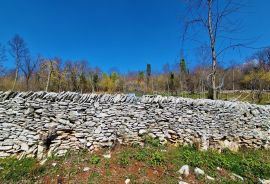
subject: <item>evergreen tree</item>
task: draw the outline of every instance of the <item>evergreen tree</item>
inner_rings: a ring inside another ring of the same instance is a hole
[[[147,91],[149,88],[149,86],[151,74],[151,64],[147,64],[146,74],[147,82]]]
[[[180,80],[180,87],[181,91],[185,89],[186,85],[186,81],[187,71],[186,63],[184,59],[181,59],[180,64],[180,76],[179,74]]]
[[[181,59],[180,64],[180,75],[184,76],[187,75],[188,72],[187,71],[186,63],[184,59]]]
[[[175,92],[175,76],[173,72],[171,72],[169,76],[169,87],[172,94],[174,90]]]

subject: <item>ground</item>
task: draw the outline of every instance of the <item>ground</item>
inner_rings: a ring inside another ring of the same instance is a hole
[[[260,100],[254,95],[252,93],[250,90],[236,91],[228,90],[230,91],[222,91],[220,94],[218,99],[220,100],[231,101],[239,101],[253,103],[261,105],[269,105],[270,103],[270,92],[268,91],[264,91],[261,96],[261,100]],[[183,92],[181,93],[176,95],[177,96],[188,98],[197,99],[206,99],[207,97],[207,92],[203,94],[187,92]],[[174,95],[176,94],[166,93],[154,93],[155,95],[170,96],[176,96]],[[136,93],[136,96],[141,96],[144,94],[140,93]],[[253,96],[255,97],[254,100],[252,98]]]
[[[143,184],[177,184],[180,180],[189,183],[256,183],[259,179],[270,179],[270,155],[268,150],[252,150],[248,149],[242,150],[236,153],[226,150],[221,153],[211,150],[202,152],[191,146],[160,145],[157,140],[147,139],[144,148],[138,145],[126,146],[118,146],[111,150],[107,149],[101,149],[92,153],[86,150],[72,151],[61,157],[53,156],[49,158],[44,165],[40,165],[40,162],[33,158],[24,158],[20,160],[13,158],[0,159],[0,179],[1,183],[44,183],[48,184],[53,183],[96,183],[100,184],[107,183],[124,184],[126,179],[131,179],[130,184],[140,183]],[[189,165],[190,173],[188,177],[181,176],[178,171],[184,165]],[[194,167],[198,167],[205,171],[205,175],[197,177],[194,173]],[[112,158],[104,158],[103,154],[110,151]],[[232,173],[242,176],[244,181],[232,176]],[[206,175],[213,177],[216,181],[206,180]]]

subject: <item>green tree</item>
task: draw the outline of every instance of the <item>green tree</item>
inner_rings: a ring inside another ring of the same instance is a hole
[[[86,77],[84,73],[85,72],[81,72],[81,74],[79,76],[79,83],[81,90],[81,92],[82,94],[87,87],[87,82]]]
[[[181,59],[180,64],[180,74],[185,75],[187,74],[187,68],[186,64],[185,59]]]
[[[97,90],[98,83],[99,79],[99,77],[97,73],[94,73],[93,76],[93,81],[92,79],[93,85],[93,89],[96,90]]]
[[[146,72],[147,86],[147,91],[149,91],[149,87],[151,75],[151,64],[147,64]]]
[[[172,94],[175,90],[175,74],[172,72],[171,71],[169,78],[169,88]]]
[[[188,71],[187,73],[187,68],[186,63],[184,59],[181,59],[179,66],[180,72],[179,79],[180,77],[180,89],[181,91],[185,89],[186,85],[186,81],[187,75]]]
[[[1,42],[0,45],[0,77],[4,70],[3,62],[7,61],[6,60],[6,55],[5,51],[6,53],[5,47],[1,45]]]

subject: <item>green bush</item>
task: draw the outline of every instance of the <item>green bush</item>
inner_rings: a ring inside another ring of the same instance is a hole
[[[150,155],[149,154],[147,149],[140,149],[134,153],[134,158],[139,161],[144,161],[148,159],[146,158]]]
[[[164,156],[161,152],[157,151],[153,153],[152,153],[150,157],[150,160],[149,161],[151,165],[159,165],[159,166],[163,164],[165,161]]]
[[[100,157],[96,155],[92,155],[90,158],[90,163],[96,165],[100,163],[101,159]]]

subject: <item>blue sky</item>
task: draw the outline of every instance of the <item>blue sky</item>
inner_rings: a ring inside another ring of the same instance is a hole
[[[168,63],[172,65],[179,61],[181,45],[181,39],[183,18],[185,13],[183,1],[179,0],[45,0],[0,0],[0,43],[7,45],[8,40],[15,34],[18,33],[24,38],[27,43],[32,55],[40,54],[45,57],[60,57],[64,60],[87,60],[91,66],[97,66],[106,71],[110,71],[111,68],[118,68],[119,71],[124,72],[131,70],[144,70],[147,63],[151,63],[153,70],[162,70],[163,64]],[[251,46],[258,47],[270,45],[270,25],[268,19],[270,16],[270,1],[266,0],[246,0],[248,6],[245,11],[234,18],[243,20],[243,31],[235,36],[248,38],[261,37]],[[185,43],[184,53],[190,69],[197,64],[197,57],[195,53],[197,45],[191,42]],[[241,55],[234,51],[229,51],[222,59],[226,61],[233,60],[240,62],[252,54],[255,50],[241,49]],[[10,68],[15,65],[10,57],[5,65]]]

